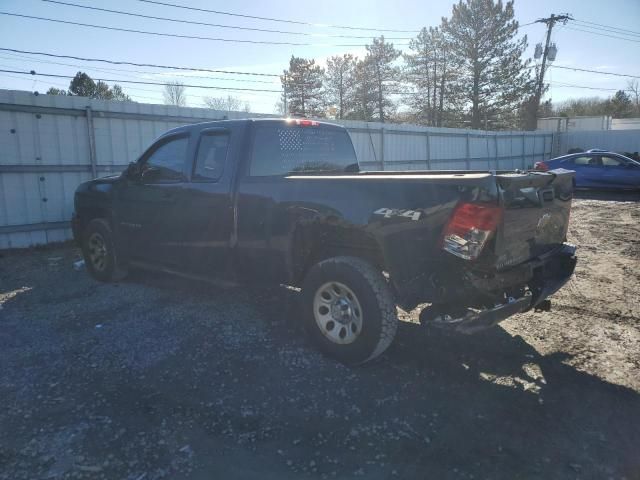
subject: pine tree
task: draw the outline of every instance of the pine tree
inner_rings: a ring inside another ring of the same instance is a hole
[[[335,118],[341,119],[347,117],[349,113],[353,111],[355,99],[356,75],[357,58],[350,54],[345,54],[341,56],[334,56],[327,59],[327,66],[325,78],[327,103],[331,105],[335,110]]]
[[[416,38],[410,41],[409,47],[410,53],[404,55],[405,63],[404,77],[410,89],[406,98],[406,102],[412,110],[413,118],[419,123],[434,126],[443,126],[445,111],[454,100],[454,83],[456,70],[449,55],[447,39],[439,28],[430,27],[429,29],[423,28]]]
[[[447,35],[451,57],[459,68],[458,90],[465,101],[472,129],[482,128],[484,118],[490,117],[494,122],[494,126],[503,128],[514,125],[520,104],[532,92],[533,84],[528,68],[529,60],[523,62],[522,56],[527,44],[526,36],[517,40],[518,22],[514,20],[513,0],[505,3],[489,0],[461,0],[458,4],[453,6],[451,19],[443,19],[443,31]]]
[[[357,120],[370,121],[374,119],[374,114],[376,106],[376,102],[377,96],[375,84],[373,78],[374,72],[371,64],[365,59],[357,62],[355,67],[354,90],[353,111],[348,114],[346,118]]]
[[[384,123],[386,118],[395,110],[395,105],[388,91],[393,90],[393,86],[397,81],[400,74],[400,68],[394,65],[397,58],[401,55],[400,51],[395,49],[392,43],[386,43],[384,37],[373,38],[373,43],[366,46],[367,52],[365,61],[373,76],[376,96],[375,103],[375,116],[379,121]]]
[[[293,116],[312,117],[325,117],[325,102],[323,86],[324,69],[315,64],[315,60],[310,60],[303,58],[292,56],[290,60],[289,69],[284,71],[281,80],[286,96],[288,114]]]

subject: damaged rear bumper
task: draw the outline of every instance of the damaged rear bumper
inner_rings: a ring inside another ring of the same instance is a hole
[[[443,313],[432,319],[430,323],[437,326],[450,327],[462,333],[473,333],[491,327],[515,314],[538,308],[548,310],[549,306],[545,300],[569,281],[574,271],[577,260],[575,254],[576,246],[564,243],[561,248],[546,255],[537,258],[520,267],[530,270],[529,280],[522,295],[516,298],[508,297],[504,303],[496,304],[493,308],[473,309],[468,309],[464,315],[452,315]]]

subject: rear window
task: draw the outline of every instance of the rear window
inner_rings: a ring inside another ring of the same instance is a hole
[[[348,133],[343,129],[277,124],[270,125],[257,125],[254,140],[254,147],[249,172],[249,176],[279,176],[293,173],[345,171],[346,167],[357,165],[357,159]]]

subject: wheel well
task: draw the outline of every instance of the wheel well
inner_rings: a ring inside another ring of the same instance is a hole
[[[83,231],[91,220],[99,218],[104,218],[107,222],[111,223],[111,215],[109,210],[105,208],[97,207],[87,207],[79,210],[78,213],[78,219],[79,217],[81,231]]]
[[[323,260],[339,256],[347,256],[356,257],[366,261],[381,271],[385,270],[385,263],[381,248],[371,236],[358,230],[339,227],[333,227],[320,230],[315,229],[296,233],[293,238],[293,278],[294,284],[300,284],[311,267]]]

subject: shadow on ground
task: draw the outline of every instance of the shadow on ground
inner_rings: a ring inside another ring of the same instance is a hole
[[[472,336],[455,335],[402,321],[395,343],[379,361],[360,368],[347,368],[317,354],[307,343],[297,323],[296,293],[284,289],[224,291],[173,277],[136,273],[128,282],[115,285],[96,284],[83,272],[51,269],[32,274],[27,260],[0,283],[5,298],[0,313],[0,396],[4,399],[0,417],[0,478],[123,478],[127,479],[184,478],[368,478],[638,478],[640,470],[640,396],[634,391],[610,384],[566,365],[563,353],[542,356],[520,337],[513,337],[500,327]]]

